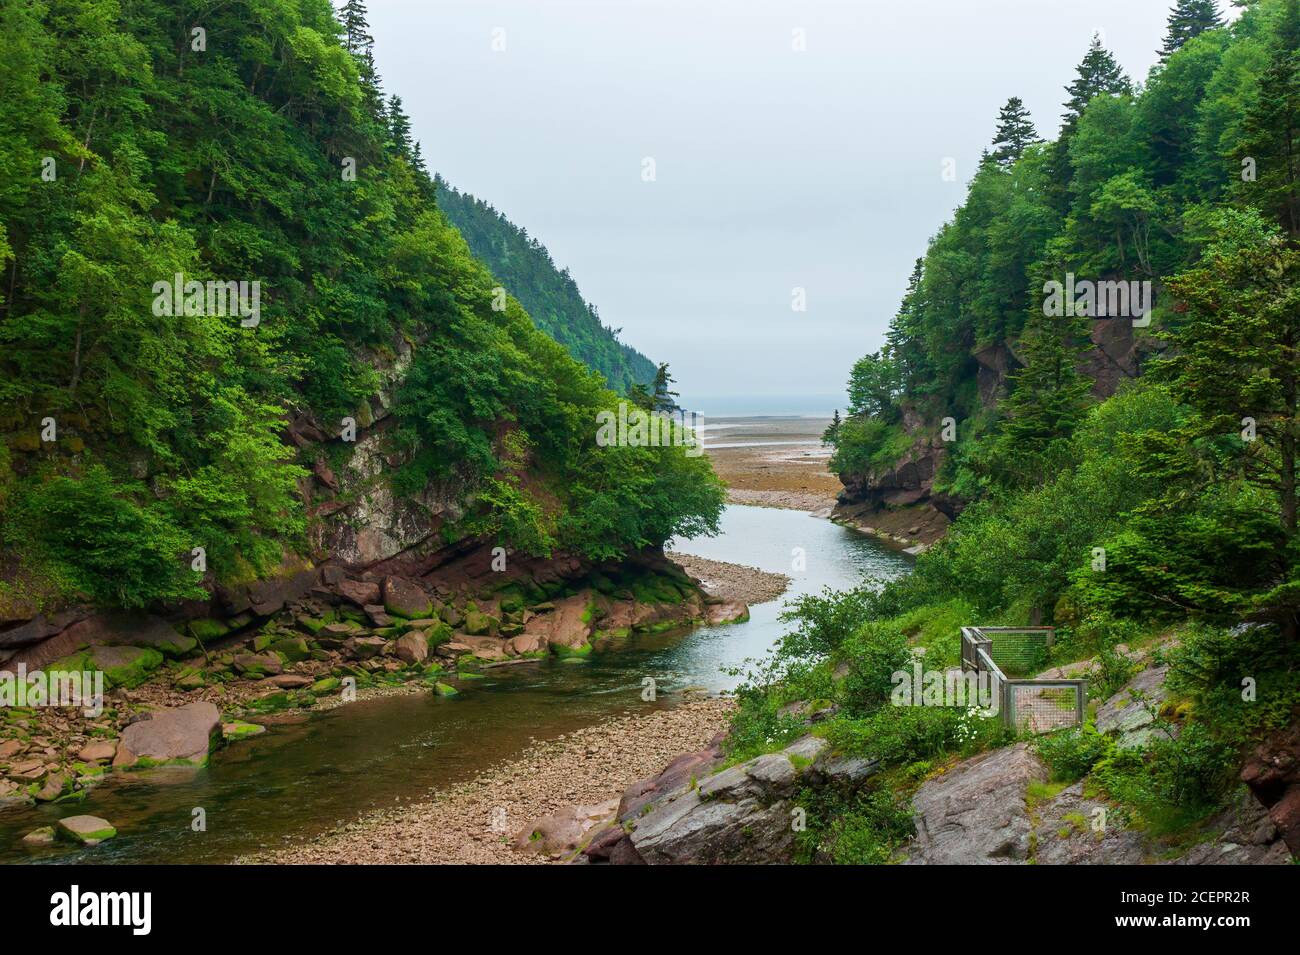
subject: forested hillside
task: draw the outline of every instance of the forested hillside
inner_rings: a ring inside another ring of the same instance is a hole
[[[380,560],[437,530],[428,547],[476,536],[531,553],[611,557],[716,525],[722,493],[704,458],[687,458],[679,448],[595,448],[596,414],[618,402],[602,381],[536,328],[518,299],[496,296],[497,281],[435,204],[435,188],[397,97],[382,93],[361,2],[350,0],[337,16],[327,0],[273,0],[212,6],[156,0],[3,0],[0,9],[0,390],[0,599],[8,620],[74,598],[130,607],[200,595],[215,582],[256,578],[296,553],[329,558],[334,541],[389,518],[392,527],[362,556]]]
[[[844,595],[803,600],[794,617],[795,631],[745,692],[734,747],[737,758],[783,745],[804,730],[784,717],[792,700],[833,700],[840,711],[820,733],[846,752],[881,759],[882,780],[850,805],[818,805],[806,851],[842,861],[886,861],[913,833],[911,794],[946,760],[1008,743],[993,724],[953,707],[890,707],[890,672],[908,667],[918,646],[928,669],[956,666],[960,626],[1050,624],[1059,628],[1048,664],[1088,675],[1093,706],[1113,695],[1151,727],[1141,739],[1119,742],[1089,724],[1035,743],[1056,788],[1032,787],[1022,800],[1030,810],[1077,780],[1130,830],[1172,840],[1163,851],[1184,852],[1206,820],[1236,800],[1247,754],[1300,719],[1300,540],[1297,536],[1296,444],[1300,425],[1300,1],[1254,1],[1228,26],[1209,0],[1178,0],[1158,64],[1138,86],[1095,38],[1078,68],[1056,137],[1046,140],[1015,98],[1008,102],[965,202],[919,260],[884,347],[858,361],[849,383],[850,414],[828,434],[849,505],[869,524],[934,504],[955,518],[945,538],[919,557],[913,575]],[[1129,698],[1126,689],[1138,670],[1147,690]],[[1154,308],[1133,307],[1150,281]],[[1127,310],[1119,299],[1107,282],[1125,282]]]
[[[626,395],[634,384],[650,386],[657,368],[645,355],[618,340],[619,330],[604,326],[595,307],[585,301],[568,269],[558,269],[544,246],[486,202],[458,190],[436,176],[438,206],[463,235],[473,255],[484,263],[528,312],[536,325],[567,348],[572,356],[604,375],[610,387]]]

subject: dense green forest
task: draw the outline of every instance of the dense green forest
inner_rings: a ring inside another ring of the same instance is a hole
[[[200,594],[213,579],[247,579],[275,566],[287,550],[301,552],[310,526],[299,485],[316,452],[294,448],[283,436],[286,420],[307,416],[334,437],[351,416],[364,428],[382,399],[397,425],[384,432],[384,451],[396,490],[410,496],[433,483],[452,488],[465,503],[464,516],[447,534],[491,536],[534,553],[563,551],[601,558],[715,527],[723,494],[706,461],[672,448],[595,448],[596,414],[619,401],[601,380],[535,327],[520,301],[494,293],[498,283],[435,203],[436,190],[399,98],[382,93],[362,3],[349,0],[337,14],[327,0],[268,0],[215,6],[159,0],[3,0],[0,4],[0,373],[0,594],[52,602],[84,595],[106,604],[134,606]],[[259,283],[257,314],[214,305],[213,283]],[[208,578],[192,570],[189,554],[206,548]],[[353,446],[334,441],[332,463],[343,466]],[[158,303],[174,281],[184,290],[183,301]]]
[[[778,714],[789,699],[834,698],[844,707],[829,733],[847,748],[883,756],[896,787],[830,817],[813,838],[848,859],[883,861],[911,826],[904,792],[946,754],[988,746],[997,730],[972,728],[967,714],[936,708],[888,708],[888,675],[924,645],[927,667],[956,664],[958,626],[1052,624],[1060,628],[1052,664],[1094,658],[1093,699],[1114,693],[1131,674],[1129,658],[1115,650],[1178,638],[1169,654],[1178,709],[1161,712],[1178,727],[1143,750],[1118,752],[1088,729],[1060,734],[1042,748],[1067,779],[1083,776],[1150,828],[1187,826],[1224,804],[1245,748],[1265,732],[1294,720],[1300,700],[1300,570],[1296,524],[1296,443],[1300,433],[1300,1],[1257,0],[1229,25],[1209,0],[1178,0],[1159,62],[1139,86],[1095,38],[1078,68],[1055,140],[1043,140],[1017,98],[1008,102],[964,203],[919,260],[883,348],[856,363],[849,384],[850,414],[828,434],[841,475],[880,473],[949,418],[956,429],[934,486],[966,503],[946,538],[919,558],[912,576],[850,594],[806,599],[792,618],[796,630],[748,690],[738,725],[743,753],[794,733]],[[1085,281],[1151,281],[1155,308],[1147,315],[1111,317],[1051,306],[1051,283],[1069,275]],[[1127,343],[1134,370],[1101,387],[1088,370],[1110,334]],[[999,349],[1007,368],[995,391],[980,386]],[[849,686],[830,677],[836,665],[849,668]]]
[[[464,237],[473,255],[482,261],[524,307],[537,326],[568,349],[572,356],[605,376],[610,388],[626,395],[635,384],[650,386],[657,368],[644,354],[617,340],[619,330],[604,326],[595,307],[585,300],[567,268],[558,270],[545,246],[484,201],[452,187],[439,177],[435,177],[438,205]]]

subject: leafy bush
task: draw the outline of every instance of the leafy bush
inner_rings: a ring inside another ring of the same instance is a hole
[[[1092,723],[1080,727],[1063,730],[1037,737],[1034,742],[1035,751],[1049,765],[1052,780],[1058,782],[1074,782],[1086,775],[1098,761],[1106,755],[1111,744],[1108,738],[1097,732]]]
[[[137,504],[138,489],[115,483],[105,468],[95,466],[80,481],[59,477],[33,488],[23,501],[15,522],[9,526],[10,544],[30,552],[36,559],[49,564],[76,589],[101,602],[126,607],[142,607],[158,601],[205,596],[188,564],[192,541],[157,503]]]

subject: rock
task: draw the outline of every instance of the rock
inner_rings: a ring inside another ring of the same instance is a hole
[[[281,689],[298,689],[312,685],[314,681],[311,676],[293,673],[287,673],[269,677],[265,682]]]
[[[205,765],[214,738],[220,730],[220,715],[215,705],[208,702],[194,702],[178,708],[154,711],[149,719],[130,724],[123,730],[112,765],[116,769],[163,764]]]
[[[408,619],[418,619],[430,616],[433,611],[433,604],[431,599],[421,586],[414,581],[404,577],[390,576],[385,578],[383,585],[383,605],[388,613]]]
[[[369,659],[383,650],[387,643],[382,637],[374,636],[355,636],[347,639],[343,645],[343,649],[348,655],[361,660]]]
[[[464,628],[466,633],[472,636],[488,635],[497,633],[500,623],[498,618],[478,610],[471,610],[465,614]]]
[[[741,601],[725,601],[720,603],[707,605],[706,620],[709,625],[746,622],[750,617],[748,605]]]
[[[1240,777],[1263,806],[1267,808],[1269,816],[1292,853],[1300,857],[1300,723],[1279,731],[1256,748],[1243,767]]]
[[[590,649],[589,641],[592,630],[590,615],[590,593],[582,593],[556,601],[554,611],[532,617],[525,626],[525,634],[536,637],[539,642],[561,655],[574,652],[580,653]]]
[[[29,845],[41,846],[52,844],[55,840],[55,829],[51,826],[44,826],[30,832],[22,838],[22,843]]]
[[[1049,774],[1037,757],[1022,743],[972,757],[936,778],[926,781],[917,791],[913,801],[917,834],[909,849],[907,864],[1002,864],[1024,862],[1029,856],[1031,825],[1024,797],[1030,781],[1044,782]]]
[[[221,725],[222,737],[227,741],[243,739],[262,734],[266,732],[266,727],[262,725],[236,720]]]
[[[309,692],[315,695],[324,695],[332,692],[338,689],[341,685],[341,679],[334,677],[326,677],[317,681],[310,686]]]
[[[336,585],[335,588],[339,594],[352,603],[360,607],[379,605],[381,601],[381,593],[380,586],[373,582],[345,579]]]
[[[513,636],[506,644],[506,652],[511,655],[522,655],[539,653],[542,648],[540,638],[535,634],[524,634]]]
[[[69,781],[66,775],[62,771],[51,773],[46,777],[42,785],[33,795],[37,802],[50,802],[60,797],[68,786]]]
[[[395,618],[386,613],[382,605],[365,605],[363,609],[372,627],[381,628],[392,626],[395,622]]]
[[[232,662],[233,668],[241,675],[255,679],[282,673],[283,666],[278,656],[272,653],[242,653],[236,655]]]
[[[15,739],[0,741],[0,760],[6,760],[10,759],[23,751],[25,745],[22,741]]]
[[[88,846],[94,846],[117,835],[117,830],[106,820],[92,815],[79,815],[58,820],[55,831],[58,838]]]
[[[1164,683],[1168,670],[1168,665],[1147,668],[1138,673],[1122,688],[1098,707],[1095,720],[1096,728],[1103,733],[1117,733],[1116,745],[1123,748],[1142,746],[1155,731],[1153,710],[1157,709],[1165,697]]]
[[[619,799],[612,799],[603,803],[592,805],[570,806],[541,818],[516,835],[513,841],[515,848],[522,851],[552,855],[565,854],[575,851],[592,831],[613,817],[619,805]]]
[[[397,658],[408,664],[416,664],[423,663],[429,654],[428,639],[424,631],[412,630],[397,639],[394,643],[394,653]]]
[[[696,777],[695,772],[701,767],[694,756],[677,761],[666,770],[679,778],[692,762],[691,781],[647,804],[634,816],[620,814],[620,824],[631,825],[630,848],[640,860],[650,864],[788,863],[794,860],[795,832],[791,822],[792,798],[802,783],[801,773],[829,750],[825,740],[807,736],[778,753],[766,754],[713,775]],[[624,861],[634,861],[628,846],[609,850],[611,863],[620,852]],[[626,793],[623,806],[631,809]]]
[[[116,753],[117,747],[116,741],[102,740],[95,740],[88,743],[78,752],[77,757],[82,762],[91,763],[112,760]]]
[[[433,687],[435,694],[441,697],[453,697],[458,695],[458,691],[453,687],[443,682],[436,682]]]
[[[109,686],[132,688],[144,682],[152,671],[163,663],[162,652],[149,647],[125,646],[100,646],[92,649],[88,660],[94,668],[103,671],[105,680]]]
[[[311,652],[305,638],[299,637],[290,637],[277,640],[271,643],[270,650],[285,657],[292,662],[299,662],[308,658]]]
[[[449,604],[443,607],[439,613],[440,617],[444,623],[453,628],[457,628],[461,626],[464,619],[462,614],[453,606]]]

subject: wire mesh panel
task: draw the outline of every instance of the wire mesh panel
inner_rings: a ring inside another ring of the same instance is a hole
[[[1008,724],[1018,731],[1042,733],[1082,724],[1086,689],[1084,681],[1012,681],[1007,682],[1006,700]]]

